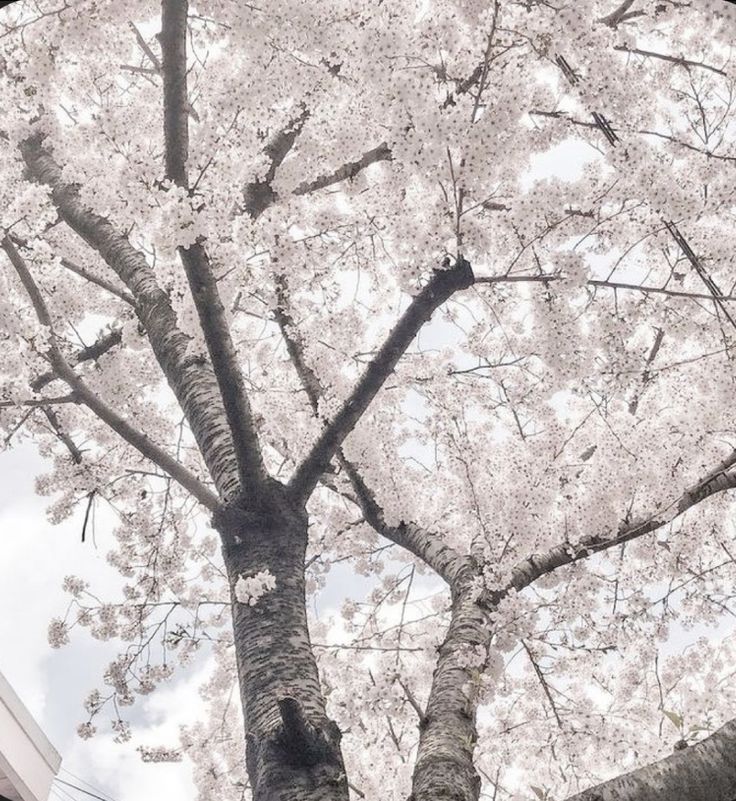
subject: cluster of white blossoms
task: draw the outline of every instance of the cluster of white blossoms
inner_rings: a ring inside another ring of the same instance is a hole
[[[95,726],[89,722],[80,724],[77,728],[77,733],[80,738],[85,740],[90,739],[94,736],[97,730]]]
[[[50,621],[48,632],[48,642],[52,648],[59,648],[69,643],[69,630],[67,625],[62,619],[55,618]]]
[[[235,586],[235,596],[240,603],[253,606],[266,594],[274,589],[276,585],[276,580],[269,570],[263,570],[249,577],[239,576]]]
[[[164,763],[179,762],[183,759],[181,751],[160,746],[152,747],[138,746],[137,750],[141,756],[141,761],[149,763]]]
[[[62,587],[64,591],[72,595],[73,597],[78,598],[85,592],[89,585],[87,582],[80,578],[75,576],[69,575],[64,578]]]
[[[112,720],[112,729],[115,733],[114,742],[119,743],[128,742],[132,736],[130,725],[128,721],[121,719]]]

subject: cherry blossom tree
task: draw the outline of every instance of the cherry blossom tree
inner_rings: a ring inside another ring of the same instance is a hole
[[[2,427],[5,444],[31,438],[52,466],[37,482],[54,523],[80,511],[84,540],[97,507],[117,519],[109,559],[125,579],[120,598],[101,598],[82,576],[64,579],[71,606],[49,629],[51,645],[64,645],[75,628],[122,643],[78,730],[86,738],[108,717],[120,742],[135,736],[124,709],[202,654],[213,667],[202,692],[211,714],[181,730],[180,742],[141,744],[145,761],[191,759],[201,798],[266,801],[553,799],[733,801],[736,797],[734,542],[730,490],[736,486],[734,267],[734,19],[730,4],[710,1],[464,0],[409,2],[178,0],[20,0],[0,10]],[[329,591],[344,598],[337,614],[318,614],[317,600]]]

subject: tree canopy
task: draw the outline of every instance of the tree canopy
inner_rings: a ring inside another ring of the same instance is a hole
[[[0,10],[1,431],[6,446],[30,437],[52,466],[37,482],[54,522],[82,510],[106,507],[117,517],[110,559],[125,579],[121,597],[102,598],[81,576],[64,578],[72,603],[48,631],[53,646],[66,644],[74,627],[120,643],[120,652],[87,702],[83,738],[109,719],[119,741],[132,738],[125,708],[198,658],[213,665],[204,693],[211,714],[182,730],[180,742],[141,744],[146,761],[191,759],[202,798],[265,801],[559,799],[734,801],[736,790],[733,658],[736,566],[731,490],[736,484],[736,428],[733,423],[736,274],[734,270],[734,10],[725,2],[610,0],[281,1],[269,4],[221,0],[19,0]],[[342,600],[334,614],[318,614],[325,592]]]

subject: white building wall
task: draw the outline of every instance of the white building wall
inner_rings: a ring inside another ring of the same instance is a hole
[[[47,801],[52,782],[61,764],[60,757],[2,675],[0,673],[0,793],[13,801]]]

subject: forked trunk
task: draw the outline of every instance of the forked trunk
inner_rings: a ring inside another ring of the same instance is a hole
[[[340,730],[327,716],[316,664],[309,640],[305,601],[304,559],[307,541],[307,516],[303,509],[294,509],[282,491],[275,491],[270,500],[257,510],[230,505],[226,511],[216,517],[215,524],[223,537],[225,558],[232,594],[234,638],[246,735],[246,760],[254,801],[348,801],[348,788],[340,748]],[[275,587],[251,605],[237,599],[234,590],[239,577],[251,577],[266,570],[275,578]]]

